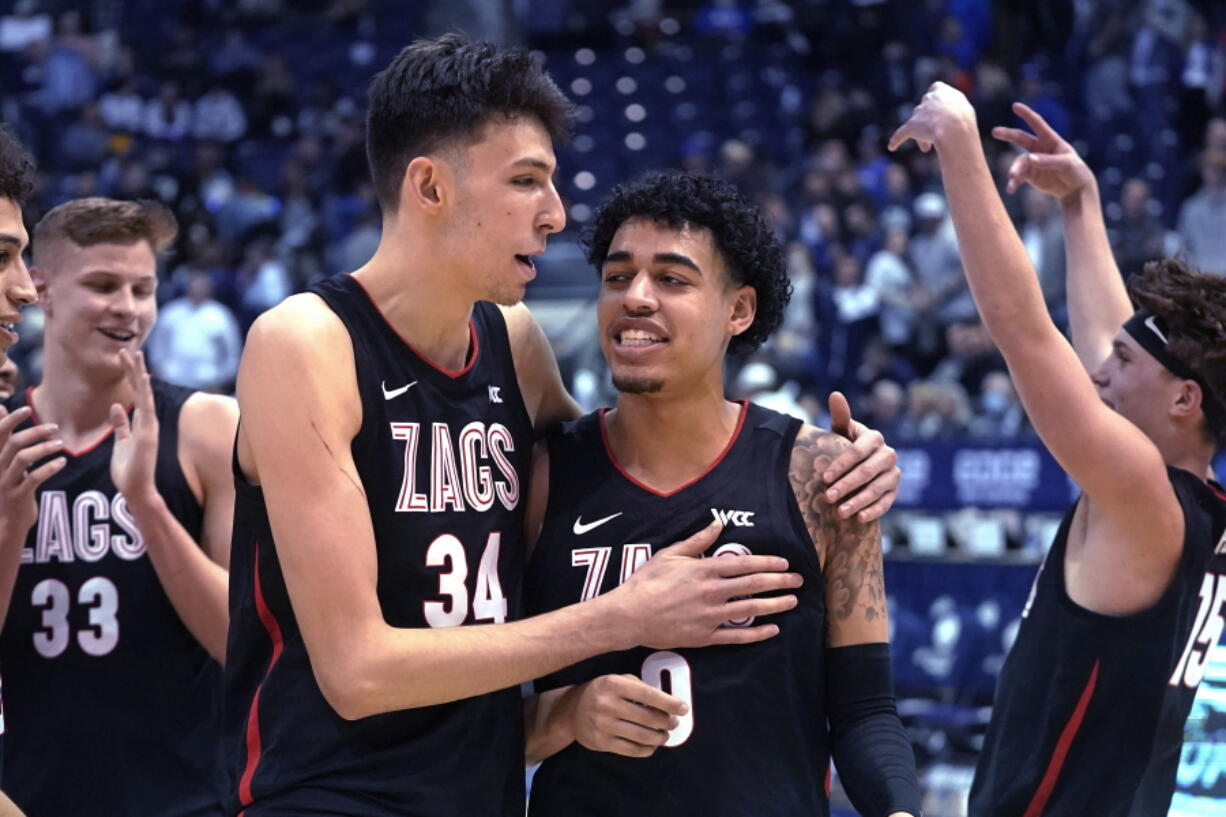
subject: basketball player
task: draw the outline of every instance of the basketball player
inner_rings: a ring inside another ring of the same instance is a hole
[[[14,429],[29,416],[28,411],[9,412],[0,405],[0,628],[10,598],[18,564],[19,552],[34,512],[34,494],[40,484],[63,467],[63,459],[53,459],[32,470],[28,466],[56,452],[59,444],[52,439],[54,429],[42,426],[14,433]],[[36,291],[23,258],[28,239],[22,216],[22,205],[34,188],[34,165],[29,155],[7,128],[0,127],[0,365],[8,365],[7,350],[19,340],[14,327],[21,321],[21,308],[36,302]],[[4,793],[0,791],[0,817],[20,817],[21,812]],[[2,768],[5,727],[3,695],[0,687],[0,773]]]
[[[756,405],[724,399],[724,354],[753,350],[777,328],[790,293],[781,246],[756,210],[720,181],[678,173],[660,173],[617,188],[596,215],[588,239],[588,259],[600,269],[602,284],[597,306],[600,342],[618,391],[618,404],[552,430],[534,460],[527,536],[539,534],[526,577],[527,610],[539,613],[615,591],[663,544],[721,518],[727,526],[704,555],[771,554],[784,558],[805,577],[796,608],[775,619],[781,635],[761,643],[678,650],[635,649],[601,656],[545,678],[544,685],[578,684],[544,693],[529,719],[528,760],[546,758],[533,783],[532,815],[785,815],[829,813],[826,773],[833,753],[853,802],[867,815],[919,814],[919,793],[911,749],[893,705],[879,529],[841,516],[822,499],[825,465],[849,445],[842,437]],[[756,623],[743,617],[724,626],[731,631]]]
[[[222,790],[217,744],[222,658],[226,625],[226,567],[233,501],[229,459],[238,414],[233,400],[149,381],[139,349],[156,320],[156,256],[177,232],[173,216],[160,204],[91,198],[70,201],[51,210],[35,228],[33,276],[46,317],[43,382],[10,398],[7,409],[29,408],[27,423],[55,423],[66,465],[39,487],[37,520],[20,552],[16,586],[0,642],[0,664],[4,666],[9,734],[4,773],[12,797],[32,814],[105,814],[220,815]]]
[[[247,815],[523,815],[523,723],[519,684],[589,656],[644,643],[659,647],[762,640],[778,630],[766,622],[735,630],[718,626],[730,618],[771,616],[795,605],[794,595],[755,596],[796,588],[800,578],[773,555],[698,560],[718,531],[714,524],[649,562],[622,589],[592,602],[521,622],[522,515],[533,429],[576,413],[542,331],[519,301],[534,273],[532,259],[566,220],[554,185],[553,139],[565,134],[571,109],[565,97],[529,56],[449,36],[407,46],[374,81],[369,96],[367,151],[383,216],[382,240],[372,260],[352,274],[337,275],[265,313],[250,331],[237,382],[242,418],[237,443],[238,480],[228,649],[226,735],[236,786],[234,811]]]
[[[993,714],[970,794],[973,815],[1165,815],[1173,791],[1183,728],[1210,649],[1221,632],[1226,592],[1225,516],[1219,495],[1203,481],[1226,426],[1222,397],[1226,392],[1226,281],[1169,259],[1151,263],[1129,289],[1138,310],[1119,327],[1106,324],[1123,313],[1118,274],[1107,262],[1110,250],[1087,241],[1085,229],[1097,215],[1097,192],[1092,184],[1065,191],[1066,223],[1071,223],[1069,309],[1074,346],[1065,340],[1048,316],[1033,267],[1003,208],[984,159],[973,110],[961,92],[937,82],[890,142],[892,150],[912,138],[924,150],[936,148],[971,290],[986,325],[1004,355],[1028,414],[1050,450],[1085,492],[1066,516],[1036,581],[1019,633],[1000,676]],[[1038,135],[1034,140],[1013,139],[1038,150],[1014,166],[1012,186],[1028,180],[1057,192],[1041,171],[1068,147],[1036,116],[1026,116]]]

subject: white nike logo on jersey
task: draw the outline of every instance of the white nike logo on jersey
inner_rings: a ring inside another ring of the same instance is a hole
[[[573,532],[576,535],[582,535],[622,515],[623,512],[619,512],[595,521],[588,523],[583,523],[581,516],[574,521]]]
[[[391,400],[405,393],[418,382],[416,380],[406,385],[392,390],[390,390],[386,387],[386,383],[384,380],[381,384],[383,393],[385,400]]]

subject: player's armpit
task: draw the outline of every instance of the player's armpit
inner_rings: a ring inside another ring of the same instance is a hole
[[[888,640],[888,625],[880,535],[877,523],[862,523],[855,517],[844,519],[821,497],[827,486],[822,476],[831,461],[850,445],[845,439],[830,432],[806,425],[799,433],[793,448],[789,475],[798,504],[810,535],[818,551],[826,581],[827,633],[828,642],[835,646]]]
[[[527,307],[522,304],[501,308],[505,319],[518,381],[533,427],[540,431],[557,422],[578,418],[583,412],[564,387],[552,347],[540,326]]]

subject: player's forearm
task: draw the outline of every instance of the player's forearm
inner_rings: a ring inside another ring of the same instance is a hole
[[[533,618],[504,624],[442,628],[395,628],[378,621],[342,640],[336,633],[328,658],[315,662],[316,674],[326,698],[343,718],[353,719],[381,713],[446,703],[510,687],[535,679],[596,655],[632,647],[636,642],[627,636],[629,623],[610,594]]]
[[[1132,313],[1131,305],[1108,240],[1096,181],[1091,182],[1062,201],[1066,254],[1067,301],[1072,342],[1079,359],[1088,371],[1094,372],[1109,354],[1113,335]]]
[[[224,662],[228,622],[228,572],[209,558],[172,514],[160,494],[154,492],[146,497],[127,497],[129,508],[145,543],[148,555],[164,591],[180,618],[191,633],[217,661]]]
[[[958,121],[936,144],[943,180],[967,279],[980,315],[997,345],[1006,357],[1019,345],[1029,343],[1040,333],[1056,331],[1048,313],[1036,273],[1023,245],[1007,214],[989,170],[974,122]]]
[[[575,687],[563,687],[533,696],[525,701],[525,765],[532,766],[557,753],[576,740],[570,722]]]

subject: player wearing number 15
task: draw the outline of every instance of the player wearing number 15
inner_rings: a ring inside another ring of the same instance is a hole
[[[174,217],[160,204],[91,198],[67,202],[49,212],[34,230],[32,274],[46,318],[43,382],[10,398],[7,409],[29,408],[28,426],[55,423],[65,465],[37,489],[37,518],[19,554],[16,583],[0,642],[8,732],[3,772],[13,798],[32,815],[97,814],[220,815],[223,782],[217,752],[222,654],[227,623],[225,566],[233,495],[227,459],[238,412],[232,400],[149,381],[138,349],[156,320],[156,255],[175,235]]]
[[[936,82],[889,143],[892,150],[913,138],[922,150],[936,149],[971,291],[987,328],[1005,357],[1028,415],[1045,444],[1085,493],[1067,513],[1035,582],[1018,634],[1000,674],[992,715],[970,792],[969,812],[977,817],[1150,817],[1167,814],[1174,790],[1185,723],[1209,653],[1221,634],[1226,591],[1226,504],[1205,480],[1213,454],[1226,438],[1226,278],[1194,271],[1176,259],[1151,262],[1125,289],[1104,230],[1096,182],[1073,148],[1026,105],[1014,106],[1034,132],[999,127],[994,134],[1025,149],[1010,171],[1011,189],[1027,183],[1062,200],[1068,258],[1070,343],[1051,321],[1028,254],[1006,213],[985,159],[974,110],[961,91]]]
[[[619,395],[616,407],[552,429],[534,460],[527,534],[535,543],[526,581],[528,610],[537,613],[616,591],[658,547],[717,518],[727,524],[706,555],[714,562],[739,554],[770,554],[785,558],[806,577],[795,608],[775,618],[780,635],[760,643],[671,650],[636,649],[602,655],[541,679],[536,707],[529,705],[528,759],[544,759],[529,799],[532,817],[703,815],[709,817],[820,815],[829,813],[827,774],[832,756],[853,802],[863,815],[919,814],[919,795],[911,749],[894,708],[889,662],[887,617],[879,527],[828,503],[829,465],[849,443],[842,437],[756,405],[726,401],[722,384],[725,352],[751,351],[777,328],[790,293],[781,247],[760,215],[728,185],[702,176],[655,174],[617,188],[595,217],[587,249],[603,280],[597,305],[599,339]],[[728,632],[756,623],[745,616],[727,621]],[[846,412],[839,396],[831,411]]]

